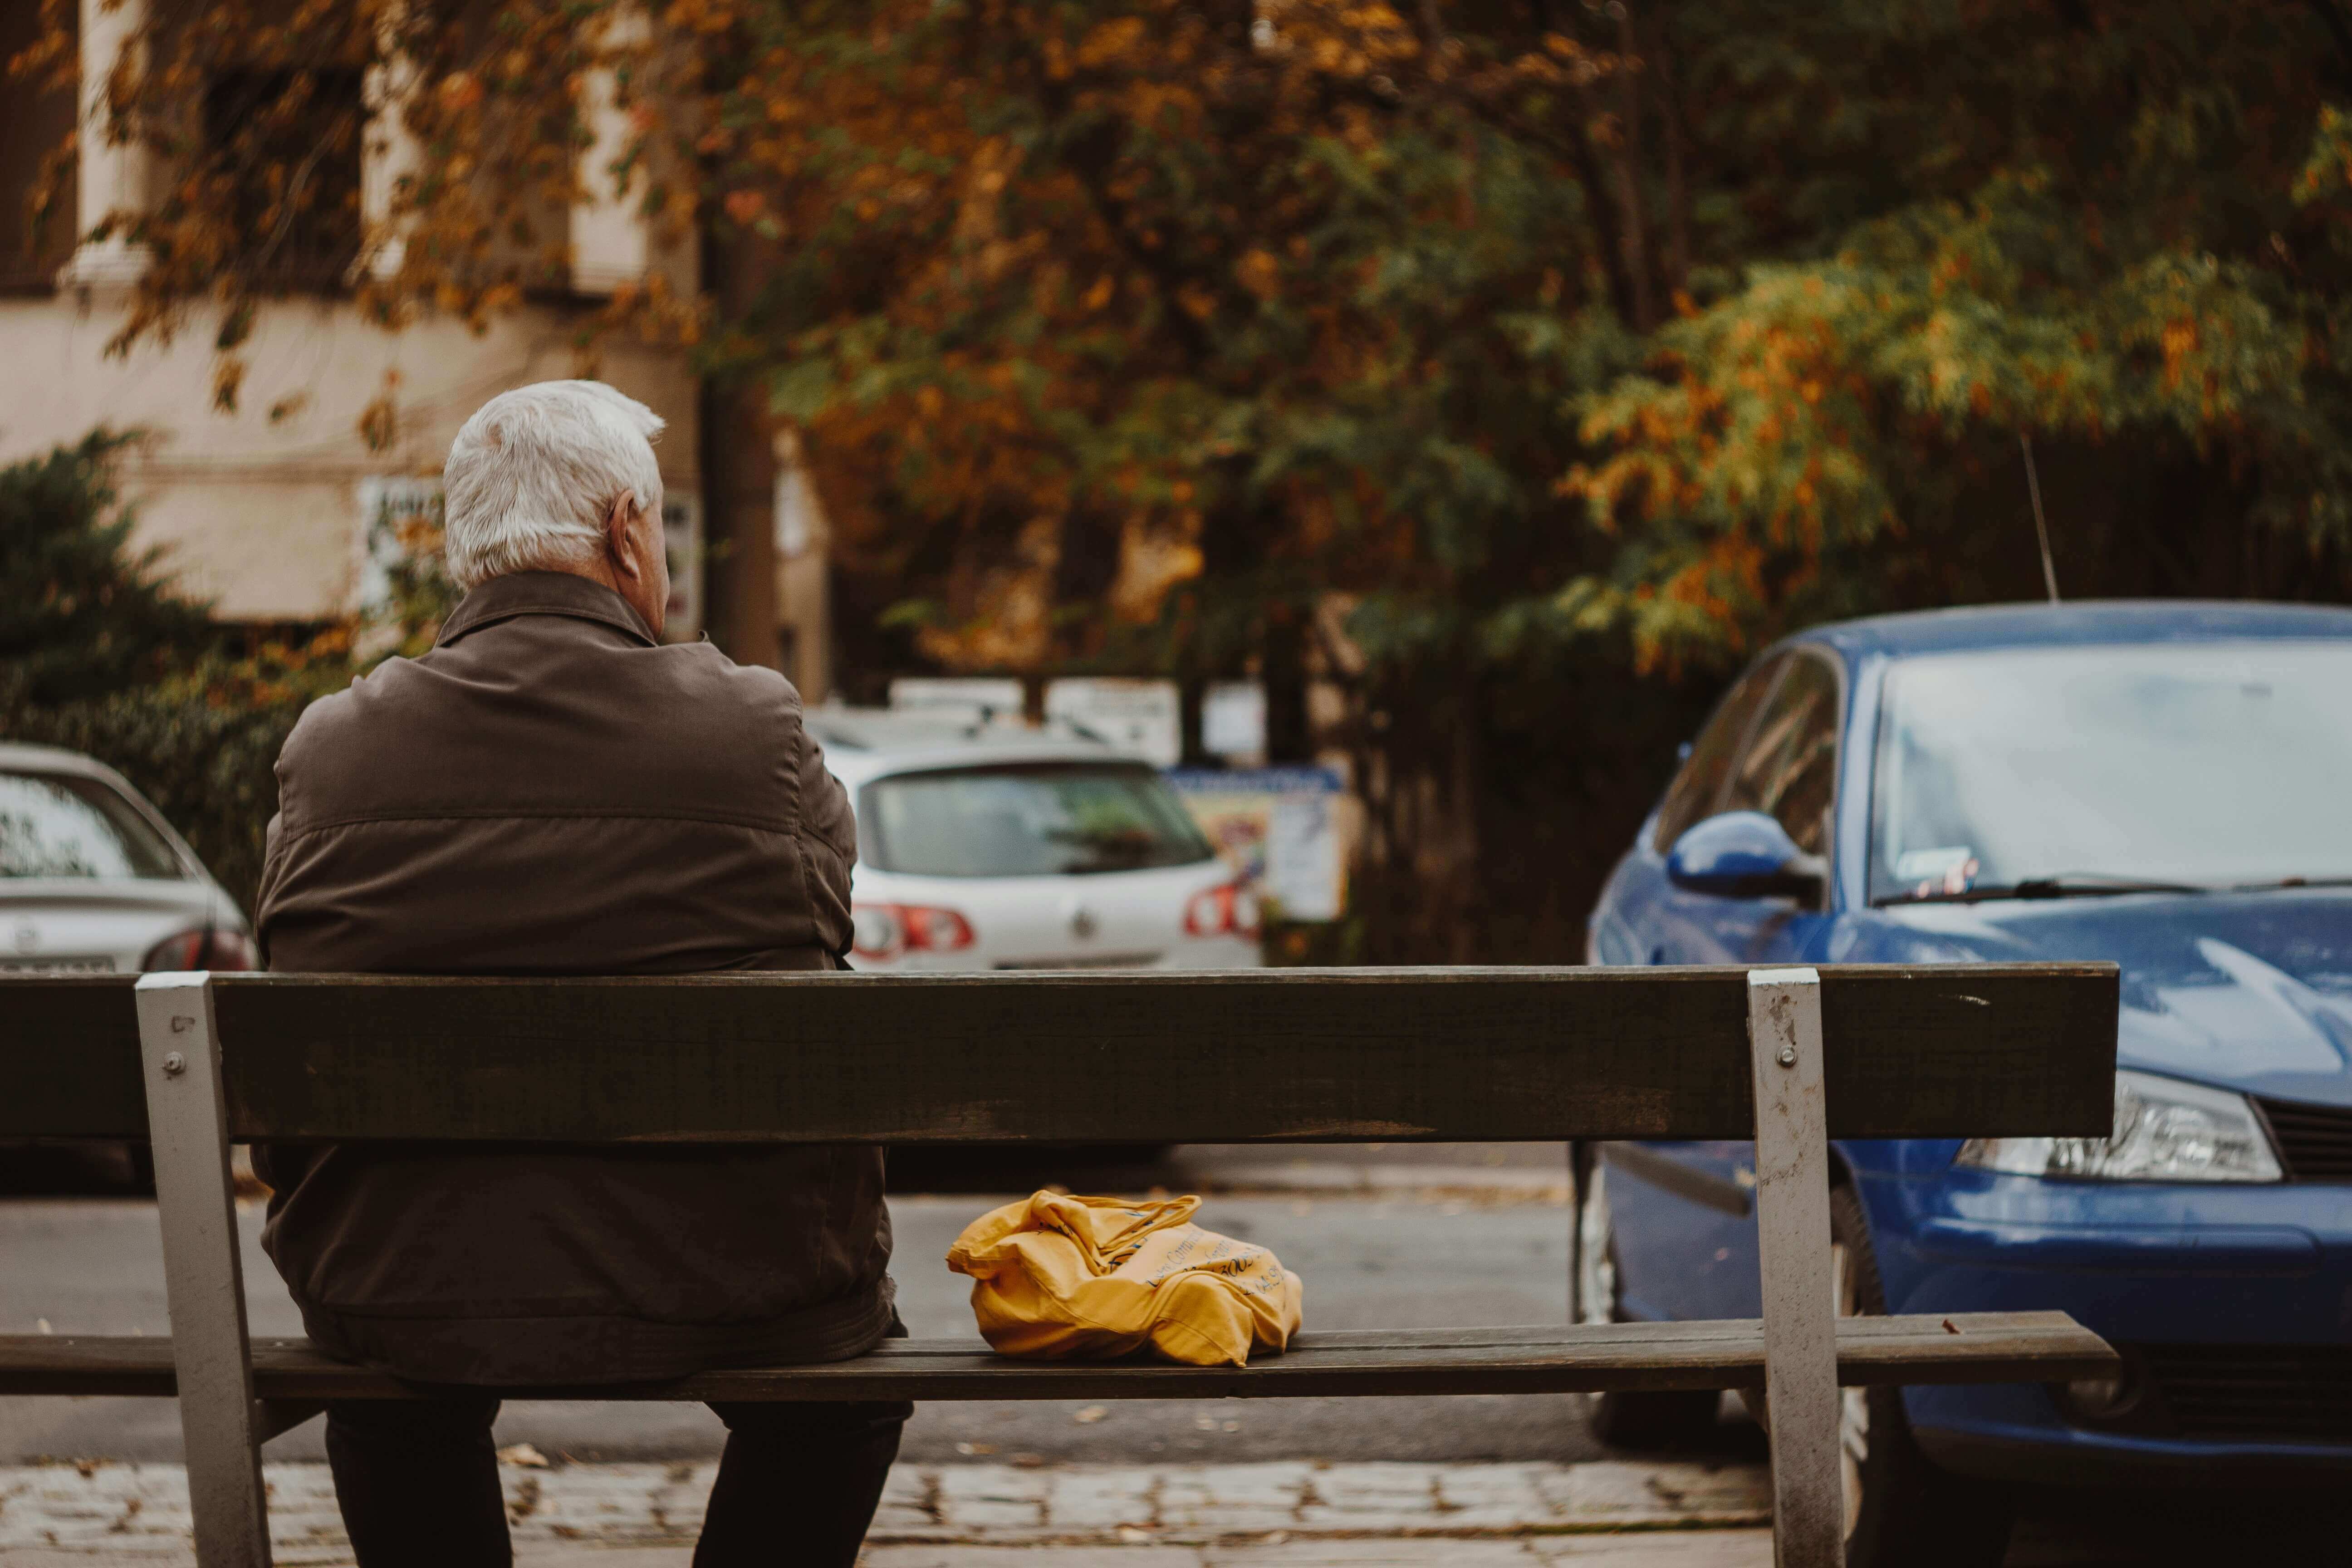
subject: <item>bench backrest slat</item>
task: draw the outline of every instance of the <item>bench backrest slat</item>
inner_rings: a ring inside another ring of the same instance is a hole
[[[613,980],[221,975],[215,985],[232,1132],[236,1137],[600,1142],[856,1141],[900,1143],[1748,1138],[1753,1130],[1745,970],[1582,968],[900,976],[772,974]],[[1835,1137],[2100,1135],[2110,1126],[2119,978],[2113,964],[1823,967],[1828,1130]],[[0,1136],[138,1136],[145,1123],[127,976],[119,981],[0,981]]]
[[[147,1124],[133,989],[137,976],[0,979],[0,1138],[115,1139],[145,1136]]]

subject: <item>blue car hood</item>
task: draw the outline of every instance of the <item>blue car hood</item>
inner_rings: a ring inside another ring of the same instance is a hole
[[[2178,896],[2158,895],[1890,907],[1876,911],[1885,951],[1848,956],[1915,960],[2107,960],[2122,966],[2119,1058],[2121,1064],[2284,1099],[2352,1106],[2352,890],[2312,889],[2236,895]]]

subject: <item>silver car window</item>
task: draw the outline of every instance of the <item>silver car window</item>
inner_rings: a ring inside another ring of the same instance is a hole
[[[0,772],[0,879],[175,879],[185,875],[171,847],[131,804],[101,780],[77,775]]]

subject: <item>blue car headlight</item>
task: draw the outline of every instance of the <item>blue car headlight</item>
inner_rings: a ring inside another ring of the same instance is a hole
[[[2114,1131],[2106,1138],[1998,1138],[1968,1140],[1956,1156],[1955,1164],[2011,1173],[2084,1180],[2178,1182],[2278,1182],[2284,1174],[2252,1103],[2238,1093],[2123,1068],[2116,1073]]]

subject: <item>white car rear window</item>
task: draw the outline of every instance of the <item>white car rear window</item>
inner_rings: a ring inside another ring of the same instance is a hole
[[[1027,764],[913,773],[883,777],[864,787],[860,812],[861,858],[877,869],[917,875],[981,877],[1095,874],[1198,863],[1214,853],[1175,795],[1151,768],[1139,764]]]

